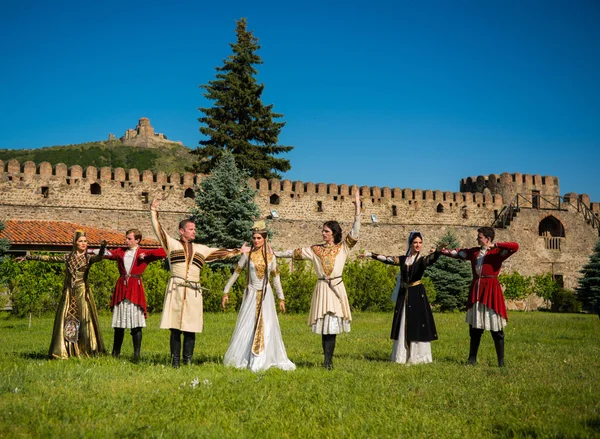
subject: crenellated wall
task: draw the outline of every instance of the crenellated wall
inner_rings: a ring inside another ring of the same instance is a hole
[[[459,192],[329,184],[273,179],[249,180],[249,185],[257,190],[256,201],[264,216],[277,217],[270,225],[274,231],[273,246],[281,249],[307,245],[320,241],[320,226],[327,220],[336,219],[346,231],[352,223],[354,211],[353,200],[355,191],[360,191],[362,207],[362,231],[360,247],[388,254],[404,253],[406,237],[411,230],[418,229],[424,233],[426,248],[449,230],[453,230],[463,246],[474,246],[477,227],[491,225],[504,206],[518,193],[526,197],[539,190],[540,197],[557,197],[560,193],[557,177],[505,173],[500,175],[472,177],[461,180]],[[136,169],[83,167],[58,164],[9,161],[0,163],[0,219],[25,219],[71,221],[85,225],[122,231],[136,226],[146,235],[152,235],[149,213],[150,204],[156,195],[163,199],[159,208],[161,223],[172,236],[177,236],[177,224],[194,205],[194,189],[203,179],[204,175],[140,171]],[[520,242],[521,250],[507,262],[506,269],[529,275],[555,270],[555,274],[563,274],[567,288],[575,288],[579,273],[599,235],[577,208],[579,200],[589,206],[593,215],[600,216],[600,203],[591,201],[588,195],[570,193],[563,196],[559,210],[547,205],[540,199],[539,209],[522,209],[507,229],[497,231],[497,241],[512,240]],[[546,242],[539,229],[540,221],[552,214],[564,227],[566,234],[561,240],[561,251],[545,249]]]
[[[491,195],[497,194],[501,195],[506,203],[510,203],[517,194],[527,195],[530,199],[534,191],[538,192],[540,196],[549,198],[553,197],[560,196],[559,179],[553,176],[546,176],[516,173],[503,173],[499,175],[493,174],[482,176],[463,178],[460,182],[460,188],[461,192],[480,192],[484,193],[487,189]],[[541,207],[546,207],[547,201],[540,199]]]

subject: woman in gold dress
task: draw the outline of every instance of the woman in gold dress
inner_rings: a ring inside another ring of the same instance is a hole
[[[73,250],[67,254],[45,255],[26,255],[23,259],[46,262],[61,262],[66,264],[64,287],[55,318],[53,331],[49,354],[49,358],[67,359],[71,357],[93,356],[105,352],[104,342],[102,338],[96,306],[93,295],[87,284],[87,278],[92,263],[102,260],[107,242],[103,241],[98,254],[87,254],[88,241],[84,232],[77,229],[73,241]]]

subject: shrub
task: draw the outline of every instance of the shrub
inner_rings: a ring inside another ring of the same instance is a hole
[[[575,313],[581,311],[581,303],[577,299],[575,295],[572,291],[564,289],[560,289],[555,292],[552,298],[552,302],[551,309],[552,312],[569,313]]]

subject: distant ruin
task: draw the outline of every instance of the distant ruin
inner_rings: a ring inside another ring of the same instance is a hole
[[[123,145],[128,146],[143,147],[154,148],[166,144],[173,143],[182,145],[182,141],[175,141],[169,140],[165,134],[161,133],[155,133],[154,128],[152,127],[148,118],[144,117],[139,119],[138,124],[135,129],[127,129],[124,136],[119,139]],[[115,136],[111,133],[109,133],[108,141],[112,141],[116,140]]]

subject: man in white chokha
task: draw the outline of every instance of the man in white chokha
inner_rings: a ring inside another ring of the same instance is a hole
[[[181,348],[181,335],[183,331],[183,363],[189,365],[191,362],[195,344],[195,334],[203,331],[203,309],[202,288],[199,281],[202,267],[206,263],[228,258],[241,254],[239,249],[230,250],[226,249],[211,248],[201,244],[194,243],[196,228],[194,222],[190,219],[184,219],[179,224],[179,240],[170,237],[162,227],[158,220],[157,208],[160,202],[156,197],[151,204],[152,225],[156,235],[162,246],[166,251],[170,266],[170,278],[166,288],[163,310],[160,326],[161,329],[170,329],[170,348],[173,367],[178,368],[180,364]]]

